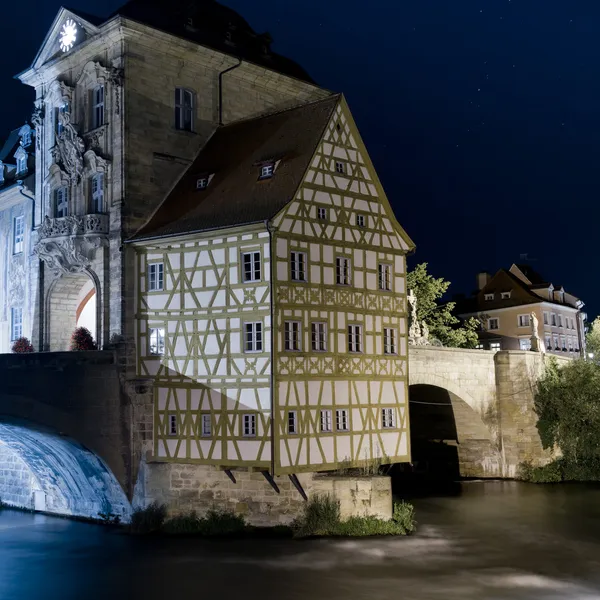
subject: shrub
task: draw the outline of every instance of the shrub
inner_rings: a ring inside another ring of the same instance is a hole
[[[14,341],[12,348],[12,353],[34,353],[34,348],[32,344],[28,338],[24,337],[21,337]]]
[[[209,537],[233,535],[244,533],[248,528],[243,517],[229,512],[219,511],[209,511],[205,517],[199,517],[194,510],[190,513],[177,516],[167,520],[164,524],[163,529],[166,533],[173,534],[194,534]]]
[[[560,459],[552,462],[544,466],[538,467],[534,467],[529,463],[522,463],[519,467],[517,478],[527,482],[536,483],[557,483],[563,481],[564,477],[563,472],[563,465]]]
[[[154,502],[145,508],[137,508],[132,514],[130,526],[131,533],[144,534],[158,532],[162,527],[165,521],[167,512],[165,505]]]
[[[357,537],[381,535],[406,535],[415,531],[414,509],[410,504],[403,502],[395,503],[394,507],[393,518],[389,520],[380,519],[374,516],[354,517],[341,521],[339,502],[328,496],[315,496],[309,500],[305,507],[304,514],[291,524],[296,537],[331,536],[340,536]]]
[[[70,348],[71,351],[87,351],[96,350],[96,344],[90,331],[84,327],[79,327],[72,333]]]

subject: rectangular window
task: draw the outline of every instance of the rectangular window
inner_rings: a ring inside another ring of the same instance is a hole
[[[202,415],[202,437],[212,437],[212,419],[211,414],[206,413]]]
[[[507,292],[501,292],[501,299],[510,299],[511,297],[511,292],[509,291]]]
[[[396,413],[394,408],[382,408],[382,427],[387,429],[388,428],[396,428]]]
[[[492,318],[488,319],[488,330],[498,330],[499,328],[499,318]]]
[[[551,315],[551,324],[552,326],[556,326],[557,324],[556,315],[557,314],[553,313]]]
[[[189,131],[193,131],[194,124],[195,94],[190,90],[182,88],[177,88],[175,91],[175,122],[177,130]]]
[[[359,325],[348,325],[348,351],[356,353],[362,352],[362,327]]]
[[[562,315],[558,315],[558,323],[559,327],[563,328],[563,317]]]
[[[105,97],[105,87],[102,85],[95,88],[92,92],[92,121],[91,125],[93,130],[104,125],[105,105],[104,107]]]
[[[317,216],[319,220],[327,220],[328,218],[327,213],[327,209],[323,207],[319,207],[317,210]]]
[[[490,350],[493,351],[500,351],[501,349],[501,343],[499,342],[490,342]]]
[[[336,427],[337,431],[349,431],[349,427],[348,410],[344,409],[336,410]]]
[[[63,123],[60,115],[64,115],[65,113],[69,112],[69,103],[65,103],[54,109],[54,122],[56,137],[60,137],[63,133],[64,129]]]
[[[259,251],[247,253],[242,254],[243,270],[243,278],[244,282],[252,282],[261,280],[261,255]]]
[[[243,433],[244,437],[256,437],[256,414],[244,414],[243,417]]]
[[[298,432],[297,429],[297,412],[295,411],[288,411],[288,433],[291,434],[295,434]]]
[[[178,434],[178,427],[177,416],[176,414],[170,414],[169,417],[169,435],[173,436]]]
[[[17,174],[22,174],[26,173],[28,169],[27,166],[27,156],[25,153],[25,155],[18,157],[16,163],[17,163],[16,168],[17,166]]]
[[[543,321],[544,325],[548,325],[549,323],[549,314],[548,312],[544,312],[543,315]]]
[[[196,189],[199,190],[203,190],[207,188],[208,186],[208,178],[206,177],[202,177],[197,179],[196,184]]]
[[[320,420],[321,432],[332,432],[332,410],[321,410],[320,416]]]
[[[149,328],[149,350],[150,354],[155,355],[160,355],[164,354],[164,348],[165,328]]]
[[[545,337],[545,342],[547,351],[548,350],[552,350],[552,339],[551,335],[546,334]]]
[[[520,350],[528,351],[531,350],[531,339],[529,338],[520,338],[519,340],[519,344]]]
[[[273,177],[274,173],[274,164],[270,163],[265,165],[261,167],[259,179],[268,179]]]
[[[68,188],[63,186],[55,190],[54,198],[55,202],[54,209],[55,218],[62,218],[68,216]]]
[[[153,263],[148,265],[148,287],[149,291],[162,291],[164,288],[164,263]]]
[[[98,173],[91,178],[91,184],[90,188],[91,198],[91,213],[104,213],[104,204],[103,200],[104,196],[104,173]]]
[[[530,315],[519,315],[518,318],[518,327],[529,327],[530,323]]]
[[[396,330],[392,328],[384,328],[384,354],[396,354],[397,350],[396,339],[397,339]]]
[[[567,343],[568,341],[568,349],[571,353],[573,350],[573,343],[572,338],[569,337]]]
[[[244,352],[263,352],[263,341],[262,322],[244,323]]]
[[[22,308],[11,308],[11,341],[15,341],[23,336],[23,317]]]
[[[290,264],[291,270],[291,281],[306,281],[306,254],[302,252],[296,252],[292,251],[291,254]]]
[[[553,336],[554,348],[556,350],[560,350],[559,341],[559,339],[557,335],[555,335]]]
[[[286,321],[284,330],[285,340],[285,351],[301,351],[301,323],[294,321]]]
[[[344,163],[340,161],[336,161],[335,164],[335,169],[337,173],[341,174],[345,174],[346,172],[345,164]]]
[[[337,284],[342,285],[350,285],[350,259],[342,257],[336,257],[336,280]]]
[[[495,296],[493,293],[489,293],[484,295],[485,301],[493,301]]]
[[[312,323],[311,328],[311,333],[312,351],[323,352],[327,351],[327,327],[326,323],[321,322],[317,323]]]
[[[387,264],[379,264],[378,269],[379,289],[383,291],[391,291],[391,266]]]
[[[560,349],[564,351],[567,349],[566,340],[565,336],[561,336],[560,338],[561,344]]]
[[[14,218],[13,225],[13,254],[21,254],[24,250],[24,216],[19,216]]]
[[[363,215],[356,215],[356,225],[359,227],[364,228],[366,223],[365,216]]]

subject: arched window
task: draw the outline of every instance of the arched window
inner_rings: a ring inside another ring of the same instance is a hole
[[[98,173],[91,177],[90,186],[90,208],[92,213],[102,213],[105,211],[104,206],[104,173]]]
[[[175,125],[178,130],[189,131],[193,131],[194,125],[195,101],[195,93],[189,89],[181,88],[176,88],[175,93]]]
[[[65,185],[55,190],[54,197],[54,214],[55,218],[60,218],[68,216],[68,189]]]

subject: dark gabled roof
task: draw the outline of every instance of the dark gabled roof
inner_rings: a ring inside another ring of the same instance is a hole
[[[17,128],[11,132],[9,136],[2,147],[0,151],[0,161],[12,164],[16,163],[15,162],[14,155],[19,146],[19,132],[21,128]]]
[[[320,101],[262,117],[235,123],[218,129],[200,152],[196,159],[147,223],[135,235],[131,241],[190,233],[266,221],[273,217],[291,201],[302,180],[340,97],[335,95]],[[281,160],[272,178],[259,181],[260,163]],[[198,192],[196,185],[198,177],[215,174],[207,189]]]
[[[154,28],[240,58],[286,75],[312,83],[314,82],[303,68],[295,62],[269,50],[271,38],[268,34],[257,34],[243,18],[234,10],[220,4],[214,0],[131,0],[112,14],[111,18],[118,15],[147,25]]]
[[[529,280],[533,285],[537,286],[546,285],[550,284],[537,272],[528,265],[515,263],[515,265]]]
[[[74,9],[67,6],[62,7],[77,16],[95,26],[100,26],[106,19],[85,12],[78,9]]]

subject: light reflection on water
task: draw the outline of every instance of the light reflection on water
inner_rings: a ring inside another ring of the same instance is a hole
[[[323,600],[425,600],[486,599],[501,600],[600,599],[600,486],[536,486],[509,482],[463,483],[461,495],[414,500],[419,527],[418,534],[408,538],[383,538],[363,540],[324,540],[306,541],[272,540],[215,541],[133,538],[95,526],[40,516],[7,511],[0,514],[0,600],[136,599],[153,600],[191,595],[224,598]]]

